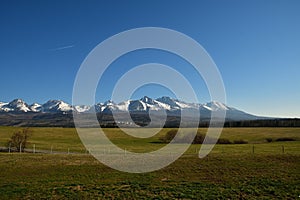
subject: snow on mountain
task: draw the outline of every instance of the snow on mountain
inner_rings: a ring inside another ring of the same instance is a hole
[[[23,100],[19,99],[16,99],[12,101],[7,105],[10,109],[11,108],[15,111],[27,112],[31,110],[30,109],[28,106]]]
[[[7,110],[5,108],[8,103],[0,102],[0,112],[7,112],[9,111],[5,111]]]
[[[128,107],[128,110],[131,111],[147,111],[148,106],[147,105],[145,102],[138,100],[135,100],[131,101]]]
[[[159,110],[170,110],[171,108],[171,106],[165,103],[161,102],[157,100],[152,99],[146,96],[139,100],[143,102],[147,105],[148,110],[149,109],[158,111]]]
[[[111,113],[112,111],[121,112],[139,112],[158,111],[165,110],[169,113],[175,115],[180,114],[180,110],[184,110],[193,112],[197,111],[201,112],[201,116],[210,116],[211,111],[219,111],[224,110],[227,112],[226,116],[230,119],[250,119],[254,117],[246,113],[238,110],[234,108],[229,107],[225,104],[214,101],[207,103],[203,104],[193,103],[188,103],[175,99],[166,96],[159,98],[155,99],[145,96],[143,98],[136,100],[129,100],[118,103],[118,104],[110,100],[103,103],[98,103],[94,105],[95,111],[99,113]],[[8,103],[0,102],[0,112],[18,112],[16,113],[25,112],[32,112],[39,113],[37,112],[50,113],[69,113],[73,111],[80,113],[89,113],[93,111],[92,106],[82,105],[77,105],[73,106],[60,100],[50,100],[42,105],[37,103],[32,104],[28,106],[22,99],[16,99]]]
[[[111,100],[107,100],[109,101],[104,102],[103,105],[110,106],[112,106],[116,104]]]
[[[44,112],[55,112],[59,111],[64,112],[68,112],[73,111],[73,110],[72,106],[60,100],[49,100],[49,101],[42,105],[41,111]]]
[[[144,96],[144,97],[138,100],[134,100],[126,101],[125,103],[121,103],[116,106],[118,106],[120,110],[137,111],[147,111],[151,110],[155,111],[164,110],[170,110],[171,108],[171,106],[162,102],[158,101],[146,96]],[[127,105],[127,110],[126,108]]]
[[[42,108],[42,106],[41,105],[37,103],[34,103],[29,106],[29,107],[32,112],[40,112]]]
[[[102,112],[105,107],[103,104],[104,103],[97,103],[99,104],[95,104],[94,107],[96,112]]]
[[[202,105],[203,107],[209,110],[214,111],[222,110],[226,110],[226,111],[231,109],[231,108],[222,103],[214,101],[207,103]]]
[[[73,111],[73,107],[70,105],[62,101],[58,100],[50,100],[44,104],[43,105],[37,104],[39,103],[34,103],[30,105],[29,105],[22,100],[20,99],[16,99],[8,103],[6,103],[0,102],[0,112],[47,112],[68,112]]]
[[[78,112],[82,113],[87,112],[89,112],[91,108],[91,106],[83,105],[76,105],[78,106],[74,106],[74,109]]]
[[[171,106],[167,104],[157,101],[157,111],[158,109],[171,110]],[[153,107],[152,109],[154,110]]]
[[[131,102],[132,101],[129,100],[122,102],[116,105],[118,109],[118,110],[123,111],[127,111],[129,106]]]
[[[151,98],[150,98],[146,96],[144,96],[144,97],[140,99],[140,101],[145,103],[148,104],[153,105],[157,104],[157,102]]]
[[[145,97],[142,98],[138,100],[129,100],[121,102],[117,104],[112,101],[111,100],[104,103],[99,103],[95,105],[96,109],[96,111],[101,112],[107,112],[116,111],[125,112],[123,111],[138,112],[143,111],[156,110],[156,111],[164,109],[170,110],[170,106],[166,104],[145,96]]]
[[[104,112],[119,111],[123,112],[128,111],[132,112],[139,111],[147,111],[152,110],[157,111],[162,110],[173,111],[177,111],[181,109],[192,109],[212,111],[225,110],[231,110],[233,109],[221,103],[213,101],[205,104],[188,103],[175,99],[165,96],[155,99],[149,97],[145,96],[138,100],[129,100],[121,102],[117,104],[110,100],[103,103],[94,104],[96,112]],[[91,106],[83,105],[79,105],[73,106],[64,102],[60,100],[50,100],[43,104],[34,103],[28,106],[22,99],[16,99],[8,103],[0,102],[0,112],[68,112],[75,111],[81,113],[91,112]]]
[[[169,110],[174,109],[174,110],[181,109],[199,109],[200,105],[201,104],[193,103],[187,103],[183,101],[181,101],[177,99],[173,99],[169,97],[163,96],[165,97],[163,97],[156,99],[158,101],[165,104],[170,106]]]
[[[164,96],[160,98],[155,99],[158,101],[165,104],[170,106],[170,109],[180,109],[180,108],[176,102],[176,100],[169,97]]]
[[[28,106],[23,100],[19,99],[16,99],[8,103],[1,103],[0,106],[0,111],[5,112],[29,112],[30,110],[30,108]]]

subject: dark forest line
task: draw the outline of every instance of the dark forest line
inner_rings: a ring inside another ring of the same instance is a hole
[[[10,126],[33,127],[74,127],[73,114],[47,114],[0,114],[0,126]],[[226,120],[224,126],[225,127],[300,127],[300,119],[296,118],[291,119],[275,118],[277,119],[271,119],[245,120],[238,121]],[[109,128],[113,128],[118,127],[118,123],[115,122],[113,116],[110,114],[98,114],[97,116],[99,123],[102,127]],[[148,115],[132,114],[131,117],[135,124],[142,126],[146,126],[150,123],[150,119]],[[180,117],[176,116],[168,116],[164,126],[166,128],[175,128],[180,126]],[[209,119],[200,119],[199,127],[209,127]],[[195,127],[196,123],[195,120],[191,119],[190,122],[187,122],[181,126],[183,127]],[[88,128],[89,126],[89,118],[92,115],[86,115],[86,122]],[[134,127],[129,125],[128,125],[128,127]]]

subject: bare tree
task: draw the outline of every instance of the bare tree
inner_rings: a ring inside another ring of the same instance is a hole
[[[24,150],[26,147],[28,143],[28,140],[31,134],[31,132],[29,128],[25,128],[21,130],[13,133],[13,134],[8,142],[8,146],[11,148],[16,148],[17,151],[21,151],[24,152]]]

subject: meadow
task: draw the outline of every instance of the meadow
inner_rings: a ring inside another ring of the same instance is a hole
[[[74,128],[31,128],[32,133],[29,142],[29,149],[35,145],[36,149],[47,150],[53,149],[53,151],[62,153],[0,153],[0,199],[7,199],[112,199],[298,199],[300,194],[300,128],[224,128],[221,137],[230,140],[245,140],[249,144],[217,144],[209,155],[202,159],[198,159],[198,152],[201,145],[197,144],[192,144],[182,157],[170,165],[160,170],[149,173],[139,174],[133,174],[117,171],[102,164],[87,153]],[[151,151],[165,146],[158,139],[171,129],[164,129],[154,136],[146,139],[140,139],[127,136],[119,129],[104,129],[105,133],[115,144],[130,151],[137,152]],[[5,146],[13,132],[22,129],[17,127],[0,127],[0,146]],[[275,142],[279,138],[292,138],[296,141]],[[199,133],[206,133],[206,128],[199,129]],[[266,138],[272,138],[273,142],[267,142]]]

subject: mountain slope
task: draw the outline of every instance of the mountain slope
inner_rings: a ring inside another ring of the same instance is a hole
[[[70,105],[60,100],[49,100],[49,101],[42,105],[41,108],[41,112],[69,112],[73,111],[73,107]]]
[[[8,103],[0,103],[0,111],[5,112],[28,112],[32,110],[29,107],[23,100],[19,99],[14,99],[14,100]]]

